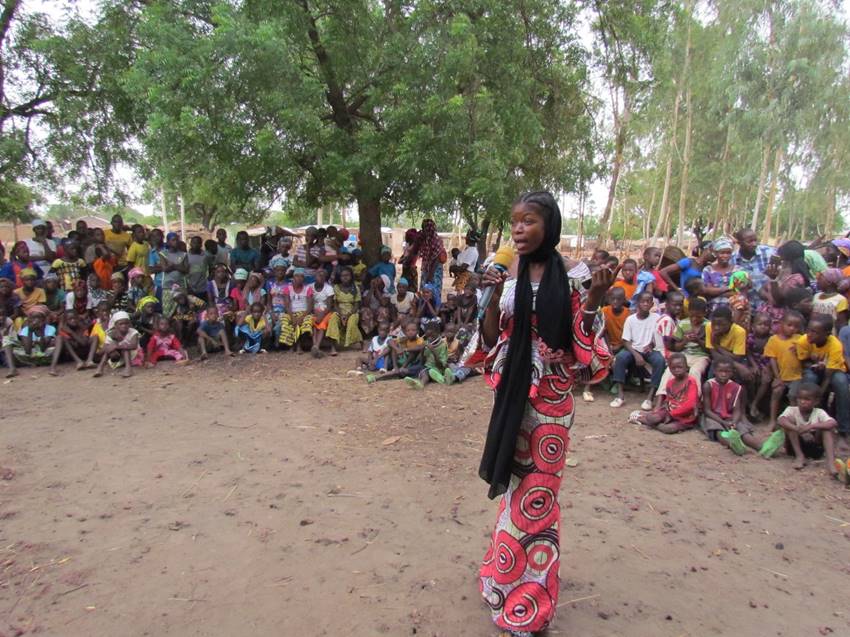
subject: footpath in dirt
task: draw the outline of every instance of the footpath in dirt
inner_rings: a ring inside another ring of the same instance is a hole
[[[59,379],[31,369],[0,387],[3,409],[0,461],[0,635],[259,636],[417,635],[485,637],[497,634],[479,597],[476,575],[497,510],[476,473],[491,399],[480,377],[454,387],[433,386],[417,392],[395,381],[371,385],[346,373],[355,360],[351,353],[318,361],[290,354],[212,361],[179,369],[165,364],[127,380],[111,375],[97,380],[67,368]],[[821,462],[795,472],[789,459],[738,458],[695,431],[669,437],[623,422],[635,397],[621,410],[611,410],[600,392],[592,405],[579,402],[571,455],[562,486],[562,579],[558,615],[548,635],[656,637],[850,635],[850,492],[829,479]]]

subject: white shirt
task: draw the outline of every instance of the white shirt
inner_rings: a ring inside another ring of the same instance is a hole
[[[45,250],[44,245],[33,240],[26,240],[25,242],[29,251],[30,259],[37,265],[43,269],[45,274],[50,267],[50,264],[45,259]],[[56,252],[56,242],[50,238],[45,240],[51,251]]]
[[[291,312],[295,313],[307,311],[307,299],[313,296],[313,286],[305,284],[300,293],[296,291],[292,285],[290,285],[288,290],[291,306]]]
[[[474,272],[477,265],[479,254],[478,249],[473,246],[468,246],[459,253],[457,260],[457,264],[460,265],[467,264],[469,272]]]
[[[630,315],[625,321],[622,338],[631,343],[633,349],[639,352],[643,351],[651,344],[655,350],[660,351],[663,349],[663,344],[659,346],[660,337],[656,331],[656,326],[658,319],[658,314],[650,313],[646,319],[640,319],[637,314]]]
[[[333,287],[327,283],[325,283],[322,289],[317,291],[314,286],[310,286],[313,287],[314,308],[318,310],[327,311],[328,307],[329,301],[334,295]]]

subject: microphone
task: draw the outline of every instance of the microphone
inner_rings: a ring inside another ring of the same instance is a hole
[[[498,272],[503,273],[507,272],[514,259],[515,254],[513,248],[506,245],[500,248],[496,253],[491,267],[495,268]],[[478,314],[478,321],[481,322],[484,318],[487,309],[492,299],[496,286],[488,286],[482,291]]]

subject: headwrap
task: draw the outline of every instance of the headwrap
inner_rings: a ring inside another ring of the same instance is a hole
[[[130,321],[130,315],[125,311],[118,311],[113,313],[110,319],[108,329],[112,329],[119,321],[124,320]]]
[[[804,258],[804,247],[799,241],[791,240],[780,246],[777,250],[777,254],[785,261],[789,263],[792,273],[801,275],[804,279],[804,283],[808,286],[813,278],[809,266]]]
[[[442,241],[437,233],[435,221],[426,218],[422,225],[422,230],[418,236],[418,254],[422,261],[422,265],[423,269],[428,270],[433,264],[437,263],[444,249]]]
[[[176,232],[168,232],[166,235],[166,242],[171,240],[173,238],[177,238],[178,236]]]
[[[429,283],[422,286],[423,289],[426,289],[431,292],[432,296],[432,304],[435,310],[439,308],[442,302],[441,297],[440,289],[434,284]]]
[[[262,287],[264,282],[264,278],[262,274],[257,272],[251,272],[249,275],[248,279],[255,278],[259,282],[259,286],[257,287]]]
[[[141,268],[135,267],[128,272],[128,277],[131,281],[134,277],[138,276],[142,276],[145,274],[144,272]]]
[[[59,276],[54,272],[49,272],[43,276],[43,281],[59,281]]]
[[[123,282],[124,282],[124,277],[123,273],[119,272],[115,272],[110,276],[111,280],[119,280]]]
[[[38,218],[32,221],[31,225],[33,229],[37,228],[38,227],[43,227],[47,225],[45,220]]]
[[[751,284],[750,278],[747,272],[738,270],[734,272],[730,275],[729,284],[729,289],[737,289],[740,287]]]
[[[29,277],[37,278],[37,273],[33,268],[27,267],[20,271],[19,275],[21,279]]]
[[[416,228],[410,228],[405,232],[404,237],[404,241],[409,245],[414,244],[417,240],[419,232]]]
[[[804,252],[804,259],[807,264],[812,275],[815,276],[827,269],[828,265],[822,255],[815,250],[806,249]]]
[[[832,244],[846,257],[850,257],[850,238],[839,238],[832,241]]]
[[[407,278],[403,277],[400,277],[397,283],[397,285],[405,285],[409,286],[409,282]]]
[[[520,256],[515,291],[513,322],[506,361],[498,385],[478,475],[490,484],[488,496],[492,499],[506,491],[510,480],[519,429],[524,415],[531,385],[532,363],[532,316],[536,315],[537,334],[542,342],[552,351],[571,352],[573,335],[572,293],[563,258],[558,251],[561,228],[561,212],[555,199],[550,192],[534,192],[521,195],[515,205],[523,204],[538,211],[544,221],[544,235],[541,244],[534,253]],[[530,263],[543,263],[545,267],[537,292],[537,308],[533,310],[534,298],[529,271]]]
[[[27,310],[26,309],[26,314],[28,317],[34,315],[39,314],[46,317],[50,312],[49,308],[45,305],[41,304],[36,305],[32,306]]]
[[[390,247],[386,245],[382,245],[380,249],[380,253],[383,254],[387,253],[391,254],[392,252],[391,248]]]
[[[731,239],[725,236],[717,239],[712,243],[712,251],[717,252],[723,250],[733,250],[733,243]]]
[[[305,272],[304,268],[300,267],[296,267],[293,272],[293,275],[298,275],[305,276]]]
[[[141,311],[145,307],[150,304],[156,304],[160,301],[154,296],[146,296],[138,300],[136,307],[136,311]]]
[[[247,280],[249,272],[243,268],[238,268],[235,272],[233,277],[235,280],[239,280],[243,281]]]
[[[840,269],[836,268],[828,268],[819,275],[825,283],[837,286],[841,282],[844,277],[843,273]]]

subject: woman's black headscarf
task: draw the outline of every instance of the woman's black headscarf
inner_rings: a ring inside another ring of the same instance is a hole
[[[809,285],[812,279],[811,272],[808,265],[805,260],[805,250],[803,245],[799,241],[792,240],[787,242],[778,248],[777,253],[782,259],[790,264],[792,273],[801,275],[805,280],[805,285]]]
[[[537,291],[537,333],[550,349],[570,352],[572,343],[571,291],[563,259],[558,251],[561,227],[561,212],[553,196],[548,192],[532,192],[521,195],[513,205],[524,204],[541,214],[545,224],[543,241],[535,252],[520,257],[516,284],[512,334],[509,343],[509,349],[496,395],[479,472],[480,477],[491,485],[488,495],[491,499],[505,492],[510,480],[516,441],[528,400],[532,369],[532,318],[534,298],[529,273],[529,263],[545,263],[545,269]]]

